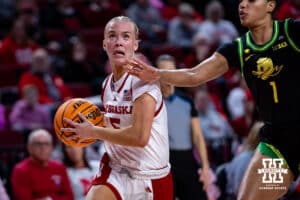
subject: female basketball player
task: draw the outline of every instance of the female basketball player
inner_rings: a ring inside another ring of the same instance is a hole
[[[94,179],[93,184],[87,196],[87,199],[108,200],[122,199],[127,200],[137,199],[172,200],[173,192],[172,178],[170,173],[168,136],[167,125],[167,114],[158,82],[148,84],[129,74],[125,71],[128,58],[132,58],[139,45],[138,34],[138,29],[135,23],[127,17],[119,16],[110,20],[105,27],[104,34],[103,47],[107,54],[111,64],[113,73],[107,77],[103,84],[102,95],[102,101],[105,108],[105,115],[107,122],[105,128],[94,126],[80,114],[83,123],[78,124],[67,119],[64,120],[73,128],[63,128],[62,131],[70,131],[76,134],[71,137],[88,138],[94,138],[104,141],[106,152],[101,161],[100,170],[99,175]]]
[[[256,100],[258,111],[265,124],[260,132],[261,137],[260,143],[244,177],[240,190],[238,199],[263,199],[274,200],[285,194],[293,178],[297,178],[299,171],[298,169],[300,161],[299,152],[300,141],[297,136],[300,131],[299,125],[300,121],[299,115],[300,109],[299,103],[300,99],[299,80],[300,68],[295,64],[300,62],[300,21],[290,19],[280,22],[272,19],[272,14],[276,6],[276,0],[239,0],[239,12],[241,24],[249,28],[249,32],[231,43],[223,45],[210,57],[193,68],[177,70],[159,70],[148,65],[134,58],[127,62],[131,65],[128,69],[130,73],[135,75],[146,81],[152,81],[160,79],[162,81],[179,86],[195,86],[201,84],[219,76],[226,72],[230,66],[239,68]]]

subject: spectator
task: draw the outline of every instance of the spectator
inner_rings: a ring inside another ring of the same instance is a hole
[[[6,120],[5,109],[4,104],[3,106],[0,102],[0,131],[4,129],[6,126]]]
[[[46,50],[42,49],[39,49],[34,52],[32,61],[31,65],[31,69],[23,74],[22,75],[19,82],[19,88],[21,92],[25,86],[29,84],[34,85],[38,88],[39,96],[39,102],[43,104],[48,104],[59,103],[67,99],[72,97],[70,89],[64,84],[64,80],[59,76],[51,72],[51,68],[50,67],[48,54]]]
[[[74,0],[64,0],[62,1],[58,1],[58,13],[61,20],[61,24],[66,32],[70,34],[75,34],[79,32],[83,26],[83,24],[81,16],[78,12],[73,5]]]
[[[199,122],[201,126],[203,133],[209,148],[209,152],[211,164],[215,167],[229,160],[231,155],[230,150],[231,141],[234,135],[233,131],[226,118],[223,117],[220,113],[216,111],[214,105],[211,104],[210,98],[208,93],[206,89],[199,89],[195,95],[195,104],[198,111]]]
[[[32,60],[32,55],[34,50],[38,49],[38,44],[29,37],[24,21],[20,18],[18,18],[14,21],[10,34],[4,37],[4,38],[0,46],[0,62],[4,65],[11,66],[15,66],[23,68],[28,68]]]
[[[41,25],[45,28],[51,28],[64,30],[64,32],[66,32],[68,36],[73,36],[75,33],[75,35],[83,28],[84,24],[82,17],[78,11],[73,5],[74,5],[74,1],[72,0],[61,0],[57,1],[50,1],[48,2],[46,7],[40,11],[41,21]]]
[[[74,37],[72,41],[71,39],[68,58],[66,59],[67,61],[64,72],[62,74],[66,82],[90,82],[90,83],[94,82],[102,76],[104,76],[104,71],[102,71],[102,68],[97,65],[95,60],[90,59],[86,56],[88,56],[87,48],[86,44],[79,39]],[[99,49],[99,55],[97,56],[100,56],[100,51]],[[98,80],[97,83],[98,85]]]
[[[226,100],[227,102],[227,109],[230,115],[230,118],[231,124],[236,134],[242,138],[248,135],[251,124],[252,126],[253,120],[254,106],[254,102],[249,90],[244,79],[240,76],[239,85],[236,87],[230,90]],[[239,71],[237,73],[240,75]]]
[[[298,0],[290,0],[288,1],[283,1],[281,5],[279,7],[276,13],[275,17],[279,20],[283,20],[288,18],[299,19],[300,17],[300,1]]]
[[[74,196],[74,200],[84,200],[90,186],[93,178],[96,174],[98,170],[98,161],[93,162],[89,162],[87,159],[86,154],[87,156],[86,148],[78,147],[73,147],[65,145],[64,144],[62,149],[63,155],[63,161],[67,168],[68,175],[71,182],[71,184]]]
[[[181,200],[203,199],[207,198],[205,192],[210,182],[209,162],[208,162],[206,146],[199,123],[196,110],[193,101],[187,97],[180,95],[175,91],[175,87],[165,83],[161,83],[161,90],[164,97],[168,115],[168,124],[170,147],[170,161],[172,168],[171,168],[174,181],[174,189],[175,195]],[[176,64],[175,62],[175,58],[169,55],[161,55],[157,60],[156,64],[159,69],[175,69]],[[198,174],[199,165],[193,154],[193,148],[201,156],[203,185],[200,181],[200,177]]]
[[[185,67],[187,67],[189,68],[204,60],[205,58],[209,57],[212,53],[214,45],[212,40],[210,36],[206,34],[201,32],[197,32],[192,39],[192,51],[185,57],[184,62]]]
[[[233,23],[227,20],[223,19],[224,15],[224,9],[222,5],[219,0],[215,0],[210,2],[207,6],[205,10],[206,18],[201,25],[201,32],[202,32],[210,36],[214,41],[214,43],[220,44],[220,45],[233,40],[237,38],[238,34],[238,32],[236,28],[233,24]]]
[[[199,31],[200,27],[200,23],[193,17],[195,12],[193,7],[190,4],[186,3],[181,3],[179,6],[179,16],[174,18],[169,22],[168,35],[168,43],[173,46],[184,48],[188,48],[192,47],[192,39],[197,32]]]
[[[35,0],[19,0],[16,7],[19,18],[23,20],[27,29],[28,35],[40,44],[44,45],[46,42],[45,34],[40,25],[40,21],[39,8]]]
[[[15,103],[9,116],[10,124],[12,129],[22,133],[27,139],[28,134],[32,131],[36,129],[42,128],[47,129],[51,129],[52,125],[50,117],[50,113],[47,107],[42,105],[38,101],[39,96],[37,87],[33,85],[25,85],[22,89],[22,94],[23,98],[19,100]]]
[[[0,26],[4,33],[5,32],[6,33],[8,31],[7,28],[9,25],[9,24],[13,22],[15,11],[15,1],[9,0],[1,0],[0,3]],[[2,31],[1,32],[1,39],[3,35],[2,36]]]
[[[142,33],[146,36],[147,40],[153,42],[157,42],[159,41],[158,34],[163,31],[164,31],[165,27],[165,24],[162,19],[159,12],[155,8],[150,5],[149,0],[136,0],[135,2],[131,4],[129,8],[127,10],[127,14],[132,20],[136,22]]]
[[[73,195],[69,179],[67,174],[66,167],[62,164],[55,161],[48,159],[52,151],[52,138],[49,132],[43,129],[39,129],[30,133],[28,140],[27,147],[29,157],[25,159],[16,165],[13,170],[11,180],[14,197],[15,200],[50,199],[57,200],[55,199],[73,200]]]
[[[0,199],[3,200],[9,200],[9,197],[4,186],[2,181],[0,177]]]
[[[181,3],[181,0],[167,0],[165,5],[161,8],[161,14],[162,18],[168,22],[172,19],[178,16],[179,14],[178,8],[180,3]]]

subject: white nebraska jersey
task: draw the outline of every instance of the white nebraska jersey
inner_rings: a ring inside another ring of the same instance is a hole
[[[104,141],[106,152],[108,153],[111,162],[122,167],[133,170],[144,171],[166,168],[169,162],[169,148],[167,122],[167,114],[163,99],[158,82],[150,84],[146,83],[135,77],[126,73],[116,82],[113,81],[113,74],[107,77],[103,84],[102,96],[102,101],[105,109],[106,127],[120,128],[127,127],[132,124],[132,109],[133,103],[137,98],[146,93],[152,96],[156,100],[155,116],[152,124],[151,133],[148,144],[144,147],[135,147],[119,145]]]

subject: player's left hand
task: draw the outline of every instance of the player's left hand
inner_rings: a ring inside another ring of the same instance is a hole
[[[82,113],[78,113],[78,115],[82,122],[81,123],[75,122],[69,119],[65,118],[64,117],[64,122],[66,122],[67,123],[69,127],[65,128],[61,128],[61,132],[69,132],[73,133],[72,135],[68,137],[68,138],[76,140],[79,142],[85,139],[92,138],[92,136],[91,134],[94,126]]]

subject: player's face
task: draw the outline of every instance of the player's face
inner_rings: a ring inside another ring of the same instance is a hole
[[[130,22],[124,21],[116,21],[109,23],[107,26],[104,34],[103,47],[107,54],[109,58],[112,65],[113,66],[121,66],[125,64],[126,63],[126,59],[131,58],[138,47],[138,40],[136,39],[135,32],[134,24]]]
[[[170,97],[175,91],[175,87],[172,85],[162,82],[160,82],[161,89],[162,93],[165,98]],[[157,67],[160,69],[175,69],[176,67],[174,62],[170,61],[166,61],[168,60],[165,61],[161,61],[159,62]]]
[[[250,28],[252,28],[257,26],[264,22],[269,16],[270,18],[270,13],[274,10],[275,6],[276,5],[274,1],[260,0],[239,0],[239,11],[240,21],[243,26]]]

